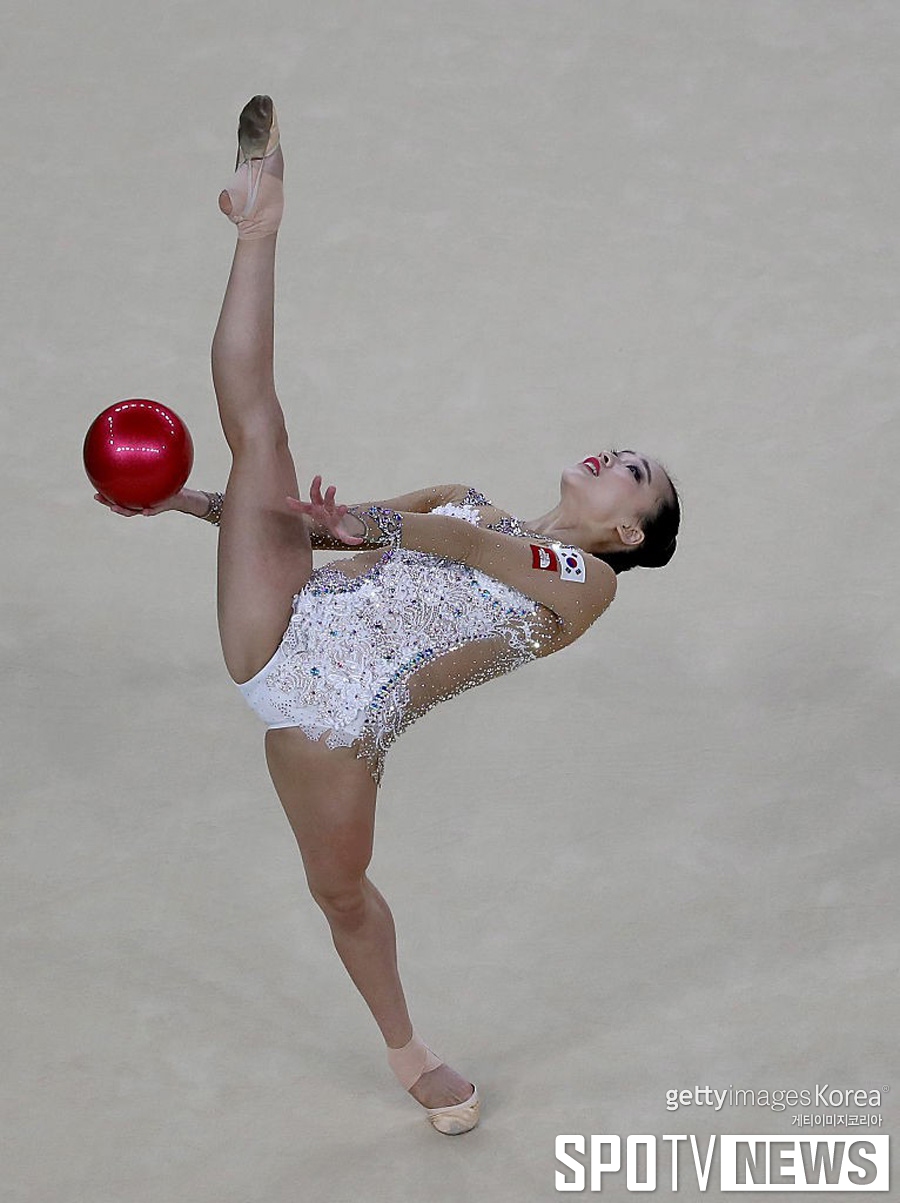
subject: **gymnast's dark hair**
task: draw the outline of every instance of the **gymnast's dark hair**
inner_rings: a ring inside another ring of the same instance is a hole
[[[644,539],[635,551],[592,553],[611,566],[616,574],[638,567],[656,568],[667,565],[674,555],[681,516],[680,501],[674,485],[670,480],[673,495],[662,500],[653,514],[647,517],[642,524]]]

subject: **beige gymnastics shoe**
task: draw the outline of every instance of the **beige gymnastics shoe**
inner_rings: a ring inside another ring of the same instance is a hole
[[[238,129],[238,147],[235,175],[219,196],[219,209],[237,226],[239,239],[266,237],[277,232],[283,212],[283,157],[280,150],[280,135],[274,105],[270,97],[261,95],[252,98],[241,112]]]
[[[453,1135],[461,1134],[471,1130],[478,1124],[480,1116],[480,1102],[477,1091],[477,1087],[473,1087],[473,1093],[467,1100],[458,1104],[441,1108],[425,1109],[429,1121],[436,1130],[444,1134]]]

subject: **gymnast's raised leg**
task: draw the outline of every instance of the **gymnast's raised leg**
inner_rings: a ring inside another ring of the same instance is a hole
[[[240,212],[250,190],[251,172],[258,182],[254,216],[238,223],[238,238],[231,271],[212,346],[212,373],[222,428],[233,458],[218,542],[217,602],[219,629],[226,666],[236,683],[250,679],[274,654],[290,618],[292,597],[306,584],[312,569],[312,551],[306,526],[285,504],[286,496],[297,496],[298,486],[283,415],[275,390],[273,364],[274,326],[274,269],[278,223],[280,219],[283,163],[279,145],[267,157],[249,161],[234,178],[233,191],[221,194],[220,207]]]
[[[233,457],[220,528],[218,558],[218,620],[224,657],[229,673],[238,684],[255,676],[274,655],[291,616],[293,595],[302,589],[312,571],[312,552],[306,524],[284,501],[300,494],[273,374],[275,251],[282,204],[283,163],[271,100],[258,96],[244,108],[239,133],[242,163],[230,188],[220,196],[220,207],[237,225],[238,241],[212,349],[213,378],[223,431]],[[470,1098],[473,1085],[447,1065],[424,1053],[415,1041],[397,967],[395,933],[390,908],[365,874],[371,857],[377,787],[365,762],[349,748],[330,749],[308,738],[298,727],[267,731],[266,754],[273,782],[298,842],[312,895],[328,921],[337,951],[378,1024],[389,1050],[394,1071],[413,1096],[428,1109],[452,1107]],[[466,1130],[456,1117],[431,1117],[437,1129],[451,1133]]]

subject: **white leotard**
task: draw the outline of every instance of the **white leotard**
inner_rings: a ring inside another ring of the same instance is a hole
[[[404,728],[437,702],[534,659],[539,651],[540,606],[519,591],[466,564],[430,554],[400,549],[386,551],[370,569],[354,577],[340,570],[338,560],[317,569],[293,600],[293,615],[275,656],[252,680],[238,686],[247,701],[268,727],[300,727],[310,738],[323,739],[329,747],[356,746],[357,755],[366,759],[375,780],[380,782],[386,749]],[[433,511],[479,523],[479,506],[489,502],[471,489],[461,504],[440,506]],[[520,532],[516,521],[508,519],[513,533]]]

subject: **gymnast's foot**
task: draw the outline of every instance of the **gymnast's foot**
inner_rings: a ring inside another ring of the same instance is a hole
[[[446,1064],[442,1063],[439,1067],[422,1074],[408,1092],[423,1106],[429,1109],[446,1107],[465,1102],[473,1095],[474,1085]]]
[[[476,1088],[433,1053],[414,1032],[410,1042],[401,1048],[388,1048],[388,1062],[401,1084],[426,1110],[428,1120],[437,1131],[450,1135],[461,1134],[474,1128],[479,1121],[480,1103]]]
[[[257,96],[249,101],[240,115],[238,131],[238,152],[235,175],[219,196],[219,208],[238,228],[238,239],[256,239],[271,236],[277,232],[283,211],[283,188],[282,184],[284,165],[277,119],[271,97]]]

